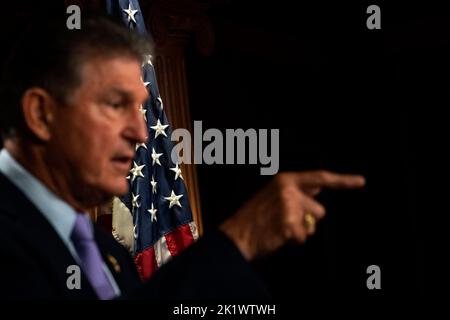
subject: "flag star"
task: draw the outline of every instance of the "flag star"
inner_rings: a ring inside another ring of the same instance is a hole
[[[152,174],[152,178],[150,182],[152,187],[152,193],[156,193],[156,189],[157,183],[154,179],[154,177]]]
[[[179,179],[177,178],[179,177],[184,180],[183,176],[182,175],[181,169],[179,167],[177,162],[176,165],[174,168],[170,168],[170,170],[175,172],[175,180]]]
[[[136,143],[136,148],[135,146],[136,151],[141,147],[142,147],[148,150],[148,149],[145,143]]]
[[[155,149],[153,148],[152,147],[152,152],[151,156],[153,160],[152,163],[152,165],[156,165],[154,164],[156,163],[161,166],[162,166],[159,159],[161,157],[162,153],[156,153]]]
[[[135,18],[135,14],[139,11],[137,10],[133,10],[131,6],[131,3],[129,3],[128,9],[121,9],[127,14],[128,22],[134,21],[132,22],[137,23],[136,19]]]
[[[140,112],[141,112],[143,116],[145,121],[147,122],[146,113],[147,110],[143,108],[142,104],[140,107]]]
[[[146,56],[145,54],[143,58],[143,62],[142,66],[145,66],[147,64],[153,66],[152,61],[151,62],[152,55],[148,54]]]
[[[146,87],[151,83],[149,82],[145,82],[142,78],[141,76],[141,81],[144,87]]]
[[[157,99],[160,103],[160,107],[162,111],[163,108],[163,102],[161,96],[158,96]]]
[[[144,176],[142,172],[142,169],[146,166],[144,165],[140,165],[139,167],[135,161],[133,167],[130,171],[131,174],[133,175],[131,179],[132,183],[138,176],[144,178]]]
[[[167,137],[167,136],[164,130],[170,125],[162,125],[159,119],[158,118],[157,123],[155,126],[151,126],[150,128],[156,131],[155,134],[155,139],[161,134]]]
[[[151,209],[146,210],[151,214],[151,218],[152,222],[155,221],[157,221],[156,213],[158,210],[154,208],[153,202],[151,205]]]
[[[139,202],[138,204],[138,199],[140,195],[138,193],[135,197],[134,193],[132,193],[132,206],[133,210],[135,208],[139,208],[140,206]]]
[[[180,207],[180,208],[182,207],[179,201],[180,198],[184,196],[182,194],[178,195],[175,194],[173,190],[172,190],[171,194],[169,197],[165,197],[163,198],[169,201],[170,201],[169,206],[169,208],[172,208],[172,206],[176,205]]]

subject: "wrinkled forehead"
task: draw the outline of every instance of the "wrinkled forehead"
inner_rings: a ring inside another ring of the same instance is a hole
[[[145,100],[148,94],[143,84],[141,76],[141,65],[140,61],[133,57],[127,56],[112,56],[108,57],[102,56],[93,56],[80,65],[79,76],[81,81],[79,88],[83,90],[94,91],[100,93],[113,90],[127,92],[134,99],[141,100]]]

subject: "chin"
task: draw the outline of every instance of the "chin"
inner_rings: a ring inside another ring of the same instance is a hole
[[[128,183],[126,179],[121,179],[121,181],[117,181],[109,186],[110,192],[112,196],[122,196],[128,193],[129,189]]]

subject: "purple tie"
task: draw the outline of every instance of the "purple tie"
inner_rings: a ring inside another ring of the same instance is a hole
[[[71,238],[81,262],[81,266],[88,278],[90,283],[100,299],[104,300],[114,298],[115,296],[115,292],[105,273],[103,261],[93,235],[88,217],[83,214],[77,214],[77,215],[74,227],[72,231]]]

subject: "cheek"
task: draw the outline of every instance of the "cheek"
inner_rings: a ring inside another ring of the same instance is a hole
[[[56,128],[55,132],[57,136],[55,140],[57,144],[56,150],[59,155],[70,162],[70,167],[65,169],[72,171],[72,174],[78,175],[78,178],[90,184],[97,184],[102,180],[107,180],[111,174],[111,159],[119,149],[121,143],[120,127],[118,123],[106,118],[104,114],[94,106],[91,105],[90,113],[85,107],[84,112],[74,112],[64,115],[66,117],[71,117],[71,121],[60,121]]]
[[[104,174],[114,150],[114,140],[118,141],[112,138],[108,127],[104,126],[94,130],[87,125],[85,127],[77,130],[76,129],[70,134],[69,141],[62,141],[66,149],[69,148],[68,155],[70,157],[75,161],[75,165],[84,177],[85,179],[89,177],[91,179],[100,177]]]
[[[105,135],[106,131],[94,135],[94,132],[90,135],[86,137],[83,144],[80,143],[81,153],[85,163],[88,162],[86,166],[99,171],[97,174],[101,174],[100,170],[105,170],[108,166],[111,158],[114,154],[115,146],[115,141],[113,141],[117,139],[112,139],[110,135],[106,134]]]
[[[114,128],[109,127],[105,127],[101,133],[94,137],[90,149],[90,156],[87,156],[93,164],[91,168],[98,171],[90,173],[96,176],[100,179],[114,179],[123,175],[123,173],[118,175],[117,169],[112,162],[112,158],[124,150],[124,143],[120,136],[119,132],[115,131]]]

